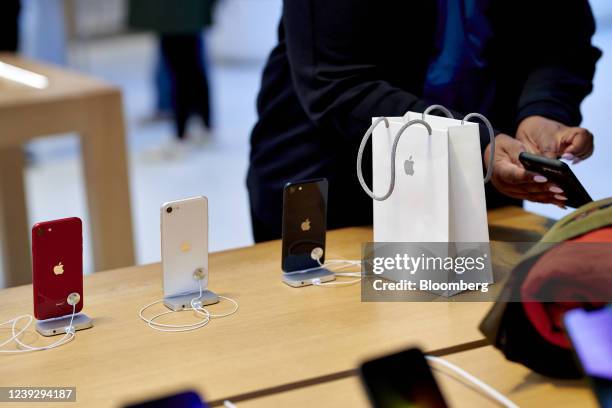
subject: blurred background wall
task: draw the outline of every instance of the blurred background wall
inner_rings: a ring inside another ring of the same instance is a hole
[[[215,128],[211,138],[202,146],[186,153],[180,160],[166,160],[154,157],[149,153],[172,138],[174,129],[167,119],[154,117],[155,105],[153,74],[158,55],[157,39],[150,33],[128,31],[126,23],[126,0],[24,0],[21,21],[21,52],[27,56],[100,77],[120,87],[123,91],[128,139],[132,207],[137,261],[141,264],[158,261],[160,257],[159,207],[163,202],[195,195],[209,196],[210,226],[210,250],[218,250],[252,244],[245,180],[249,146],[249,132],[256,118],[255,99],[264,62],[275,41],[282,0],[220,0],[215,15],[214,24],[206,33]],[[35,141],[28,146],[27,190],[30,221],[34,222],[69,216],[79,216],[85,220],[85,268],[89,273],[92,269],[84,189],[78,151],[78,141],[74,135],[60,135],[56,138]],[[612,3],[608,0],[591,0],[599,27],[594,41],[605,53],[598,66],[594,92],[583,104],[584,126],[592,130],[596,139],[596,150],[593,158],[576,166],[575,170],[595,199],[612,195],[612,184],[609,180],[612,170],[612,140],[609,121],[612,106]],[[566,213],[555,207],[527,203],[527,209],[556,218]]]

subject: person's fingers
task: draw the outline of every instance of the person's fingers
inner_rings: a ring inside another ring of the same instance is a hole
[[[520,142],[522,142],[527,152],[538,155],[542,155],[541,154],[539,147],[534,143],[530,140],[523,140]]]
[[[496,187],[500,190],[504,192],[504,193],[513,197],[527,200],[548,203],[560,203],[564,201],[565,195],[564,191],[560,188],[550,183],[545,185],[527,184],[507,184],[499,181]]]
[[[558,194],[554,195],[550,193],[534,193],[528,195],[526,199],[530,201],[544,203],[548,203],[558,205],[564,205],[567,199],[564,195]]]
[[[555,137],[539,137],[537,138],[530,138],[528,142],[524,145],[530,153],[536,154],[540,156],[548,157],[550,159],[556,159],[559,155],[559,140]]]
[[[583,160],[587,158],[592,154],[594,149],[593,140],[593,135],[587,130],[583,128],[569,128],[562,133],[561,142],[563,149],[563,154],[561,157],[565,159],[572,160],[578,159]]]
[[[521,187],[520,189],[516,186],[507,186],[503,192],[511,197],[535,202],[555,204],[563,207],[567,198],[564,193],[558,194],[551,192],[529,192]]]
[[[518,199],[547,204],[552,204],[564,209],[567,198],[564,193],[556,193],[549,191],[541,192],[530,192],[524,189],[525,185],[511,185],[497,184],[496,188],[501,191],[506,195]]]
[[[552,159],[557,159],[561,153],[560,152],[560,145],[558,139],[554,137],[548,137],[544,138],[542,136],[539,140],[539,154],[545,157]]]
[[[563,194],[563,190],[548,180],[543,176],[525,169],[518,159],[519,154],[526,150],[525,145],[519,141],[506,135],[499,135],[496,140],[498,143],[496,147],[495,169],[492,181],[494,185],[498,190],[507,195],[514,198],[533,201],[558,204],[563,202],[554,196]]]
[[[552,159],[556,159],[559,157],[559,153],[557,149],[556,148],[552,150],[551,149],[543,150],[542,150],[540,154],[545,157]]]
[[[519,155],[523,152],[529,151],[526,144],[516,139],[506,135],[499,135],[496,140],[498,140],[499,152],[497,157],[497,161],[502,162],[506,162],[508,161],[522,168],[523,167],[519,159]]]
[[[520,166],[514,163],[509,160],[504,160],[497,163],[495,170],[499,179],[504,183],[509,184],[520,184],[531,183],[535,180],[541,180],[538,174],[527,170]]]
[[[562,194],[564,193],[563,189],[552,183],[549,182],[545,183],[526,183],[519,187],[530,194],[542,193],[549,194]]]

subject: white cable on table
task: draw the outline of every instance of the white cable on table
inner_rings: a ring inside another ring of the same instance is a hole
[[[336,270],[338,270],[353,266],[359,266],[363,263],[359,260],[355,260],[335,259],[329,260],[324,263],[321,262],[324,252],[322,248],[316,247],[311,252],[311,258],[317,262],[319,266],[291,272],[284,272],[285,275],[289,275],[302,274],[307,272],[319,270],[323,268],[328,268],[334,265],[342,265]],[[330,270],[336,277],[353,276],[360,278],[351,281],[339,282],[322,282],[320,278],[315,278],[311,279],[312,284],[316,286],[348,286],[360,282],[362,278],[361,272],[343,273],[338,273]]]
[[[218,297],[233,303],[234,307],[230,312],[219,314],[210,313],[207,309],[203,307],[200,300],[203,295],[203,280],[199,279],[199,295],[190,300],[191,307],[182,310],[193,310],[197,314],[204,317],[195,323],[175,325],[173,324],[165,324],[156,322],[156,320],[166,315],[179,312],[170,310],[159,313],[150,318],[144,317],[144,312],[149,308],[156,304],[163,302],[162,298],[146,305],[139,310],[139,318],[148,324],[148,326],[155,330],[165,332],[182,332],[194,330],[201,328],[207,325],[212,318],[220,318],[232,315],[238,311],[239,305],[236,300],[223,296]]]
[[[316,278],[312,280],[313,285],[317,286],[328,287],[350,286],[359,282],[362,280],[362,276],[361,272],[336,272],[332,271],[336,277],[357,277],[359,278],[350,281],[330,282],[321,282],[321,278]],[[361,266],[362,262],[359,260],[355,260],[333,259],[322,264],[320,258],[315,258],[321,267],[336,265],[343,265],[338,268],[339,270],[346,268],[353,266]]]
[[[474,376],[461,368],[441,358],[427,355],[425,359],[441,365],[449,369],[463,377],[475,385],[492,398],[505,407],[510,408],[518,408],[518,406],[508,398],[494,388]]]
[[[70,298],[75,294],[71,294],[68,298],[69,302],[73,307],[71,318],[69,324],[65,329],[65,333],[63,337],[56,341],[48,345],[39,347],[35,347],[25,344],[19,339],[24,332],[29,328],[34,320],[33,316],[29,314],[19,316],[4,322],[0,323],[0,327],[11,324],[11,328],[12,336],[8,339],[0,343],[0,348],[14,341],[21,349],[5,350],[0,349],[0,353],[4,353],[11,354],[46,350],[58,347],[71,341],[76,337],[75,329],[73,325],[73,321],[76,313],[76,306],[80,300],[80,295],[75,303],[70,303]],[[17,331],[16,330],[18,322],[25,318],[29,320],[24,327]]]

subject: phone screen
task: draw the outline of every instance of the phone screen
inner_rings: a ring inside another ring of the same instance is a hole
[[[586,311],[582,309],[575,309],[565,314],[565,325],[578,360],[585,373],[590,379],[601,406],[605,408],[612,408],[612,305],[605,308],[593,311]]]
[[[209,406],[203,402],[198,394],[192,391],[185,392],[153,400],[127,406],[124,408],[206,408]]]
[[[313,249],[320,248],[325,251],[325,242],[326,235],[328,182],[324,179],[287,184],[284,191],[282,243],[283,247],[282,266],[283,271],[288,272],[302,270],[319,266],[318,261],[311,256]],[[320,262],[324,262],[325,252],[323,252]]]
[[[373,407],[378,408],[446,408],[447,406],[422,352],[416,348],[405,351],[378,359],[369,361],[363,364],[360,371],[361,379],[364,384]]]

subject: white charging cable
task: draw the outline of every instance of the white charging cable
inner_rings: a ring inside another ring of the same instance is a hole
[[[151,307],[164,301],[161,299],[157,300],[146,305],[139,310],[139,318],[148,324],[148,326],[155,330],[165,332],[182,332],[194,330],[201,328],[207,325],[212,318],[223,318],[234,314],[239,310],[239,305],[237,301],[228,297],[220,296],[218,297],[228,301],[233,304],[233,308],[230,312],[219,314],[210,313],[207,309],[203,307],[201,299],[203,295],[203,283],[205,275],[198,269],[194,274],[194,279],[198,281],[199,295],[190,300],[190,307],[182,310],[193,310],[197,315],[202,316],[202,319],[194,323],[175,325],[177,324],[164,324],[155,321],[158,319],[169,314],[180,313],[177,311],[169,310],[157,314],[149,318],[145,317],[144,312]]]
[[[202,281],[200,281],[199,288],[199,296],[191,299],[191,307],[182,310],[194,310],[197,315],[203,316],[202,319],[194,323],[177,325],[175,324],[165,324],[154,321],[163,316],[173,313],[178,313],[171,310],[159,313],[150,318],[144,317],[144,312],[151,307],[155,305],[163,302],[163,298],[150,303],[140,309],[139,314],[140,319],[146,322],[150,328],[158,331],[167,332],[184,332],[198,329],[207,325],[210,321],[211,317],[209,312],[205,309],[201,307],[197,307],[194,303],[202,297]]]
[[[329,268],[338,265],[340,266],[335,269],[340,270],[354,266],[361,266],[361,260],[353,260],[335,259],[329,260],[323,263],[321,260],[324,254],[324,250],[320,247],[316,247],[311,252],[310,257],[317,262],[319,266],[290,272],[284,272],[285,275],[289,275],[302,274],[308,272],[319,270],[323,268]],[[361,272],[336,272],[333,270],[329,270],[337,277],[358,277],[358,279],[340,282],[322,282],[320,278],[315,278],[311,279],[312,284],[316,286],[329,286],[327,287],[348,286],[360,282],[362,276]]]
[[[425,359],[445,367],[466,379],[476,386],[486,394],[503,406],[509,408],[518,408],[518,406],[508,398],[491,386],[459,367],[441,358],[427,355]],[[448,374],[438,368],[432,367],[444,374]]]
[[[357,279],[352,280],[348,281],[328,282],[322,282],[320,278],[316,278],[312,279],[312,284],[316,286],[328,287],[349,286],[357,283],[362,280],[362,276],[361,272],[338,272],[332,271],[336,277],[357,277]],[[361,261],[357,260],[347,260],[337,259],[328,261],[324,264],[320,262],[320,257],[317,260],[321,267],[327,267],[335,265],[341,265],[335,270],[340,270],[351,267],[361,265]]]
[[[20,338],[31,325],[34,320],[33,316],[29,314],[19,316],[4,322],[0,323],[0,327],[11,324],[11,328],[12,336],[8,339],[0,343],[0,349],[0,353],[18,353],[47,350],[58,347],[72,341],[76,335],[76,331],[73,325],[73,321],[76,313],[76,306],[80,301],[80,295],[74,291],[67,298],[67,303],[72,306],[73,309],[69,324],[64,329],[65,333],[63,337],[56,341],[48,345],[39,347],[34,347],[26,344],[21,341]],[[9,350],[3,350],[1,348],[12,342],[17,343],[19,349]],[[18,322],[23,319],[28,319],[28,321],[23,328],[16,330]]]

